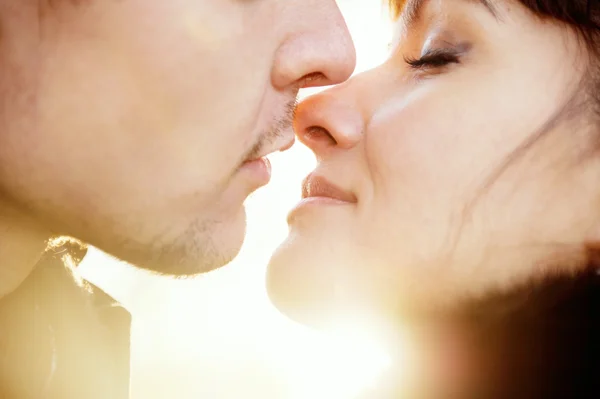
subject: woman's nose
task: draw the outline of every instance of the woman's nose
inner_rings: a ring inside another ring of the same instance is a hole
[[[313,151],[319,160],[332,151],[339,149],[348,149],[353,147],[363,138],[364,122],[361,114],[351,102],[344,101],[342,96],[344,91],[339,88],[334,88],[309,97],[298,105],[294,126],[296,134],[299,140]]]

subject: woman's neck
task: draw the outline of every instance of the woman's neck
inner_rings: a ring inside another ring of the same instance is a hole
[[[41,228],[27,216],[0,202],[0,298],[4,297],[18,288],[31,272],[40,258],[46,246],[46,242],[49,236],[48,232]]]

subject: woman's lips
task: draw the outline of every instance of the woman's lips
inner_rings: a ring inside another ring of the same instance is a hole
[[[356,203],[357,199],[353,193],[342,189],[330,182],[325,178],[311,173],[303,182],[302,187],[302,199],[313,198],[327,198],[331,200],[337,200],[337,202]]]
[[[351,192],[342,189],[321,176],[310,174],[304,181],[302,185],[302,199],[292,210],[288,216],[288,223],[292,223],[301,211],[318,206],[347,206],[357,203],[357,197]]]

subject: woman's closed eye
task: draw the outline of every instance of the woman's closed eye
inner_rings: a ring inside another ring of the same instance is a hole
[[[424,70],[434,68],[440,68],[455,63],[460,63],[460,53],[458,50],[449,48],[441,48],[439,49],[432,49],[427,51],[418,58],[404,57],[405,62],[414,70]]]

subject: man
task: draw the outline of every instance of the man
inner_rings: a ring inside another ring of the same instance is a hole
[[[2,101],[0,121],[0,296],[16,301],[52,236],[71,236],[98,247],[126,261],[162,274],[187,275],[211,270],[232,260],[242,245],[245,221],[243,203],[248,194],[269,181],[270,167],[264,156],[288,148],[293,142],[291,123],[297,91],[304,87],[336,84],[348,78],[354,69],[355,53],[348,31],[334,0],[129,0],[115,1],[83,0],[0,0],[0,93]],[[61,355],[51,343],[48,357],[41,360],[39,384],[2,377],[0,390],[13,383],[12,397],[51,397],[54,370],[61,367]],[[12,318],[23,315],[13,311],[8,319],[0,321],[4,333],[11,332]],[[51,319],[34,333],[58,328]],[[13,371],[6,357],[1,372]],[[87,371],[74,367],[71,379]],[[103,346],[90,341],[86,349]],[[9,344],[1,337],[0,351]],[[108,380],[93,389],[111,385]],[[28,336],[14,331],[8,336]],[[114,397],[100,392],[97,397]]]

